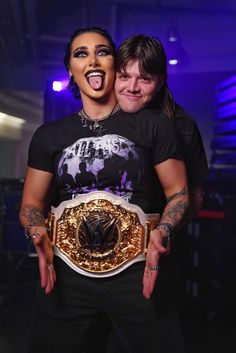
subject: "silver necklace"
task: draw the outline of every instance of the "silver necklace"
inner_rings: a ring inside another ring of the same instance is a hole
[[[95,132],[99,135],[101,135],[102,132],[103,122],[108,119],[115,113],[120,109],[119,105],[117,102],[116,104],[113,108],[110,113],[100,119],[92,118],[88,115],[87,115],[83,109],[78,113],[80,115],[82,123],[82,127],[88,127],[89,129],[90,130]]]

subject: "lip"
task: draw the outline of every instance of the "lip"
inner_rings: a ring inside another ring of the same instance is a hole
[[[142,97],[143,96],[134,95],[126,94],[122,94],[122,96],[131,101],[139,101]]]
[[[88,78],[91,76],[97,76],[95,75],[99,76],[98,75],[103,77],[105,76],[105,72],[103,70],[97,69],[93,69],[95,70],[89,70],[85,73],[85,77]]]

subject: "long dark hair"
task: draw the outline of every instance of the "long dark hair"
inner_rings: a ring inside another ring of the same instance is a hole
[[[108,32],[106,30],[99,27],[86,27],[88,28],[84,28],[76,29],[74,32],[71,36],[69,41],[66,46],[64,58],[64,66],[65,64],[67,70],[69,71],[69,66],[71,54],[71,45],[75,38],[82,34],[87,33],[97,33],[103,36],[107,40],[110,45],[112,49],[112,53],[115,58],[116,54],[116,46]],[[71,76],[70,79],[69,83],[68,88],[73,94],[75,98],[79,98],[80,96],[79,89],[75,81],[73,76]]]
[[[148,36],[142,34],[138,34],[130,37],[123,42],[118,49],[116,60],[116,71],[124,71],[129,60],[133,59],[138,60],[140,73],[146,76],[147,74],[156,75],[164,75],[165,78],[164,83],[160,90],[155,95],[152,101],[149,106],[153,108],[159,108],[167,115],[171,118],[175,117],[174,116],[175,110],[175,103],[167,83],[167,61],[165,51],[163,46],[161,42],[156,38]]]

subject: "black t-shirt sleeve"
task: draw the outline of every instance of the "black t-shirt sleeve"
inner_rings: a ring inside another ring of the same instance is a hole
[[[35,132],[31,140],[28,153],[28,165],[29,167],[44,171],[53,173],[53,159],[51,149],[52,137],[50,133],[50,127],[47,125],[41,125]]]
[[[175,120],[176,127],[179,135],[187,172],[189,184],[193,185],[197,185],[201,184],[203,180],[207,177],[208,173],[208,165],[205,151],[201,135],[196,122],[183,108],[177,105]]]
[[[186,160],[186,166],[190,185],[195,185],[200,184],[203,180],[208,174],[208,166],[205,151],[200,133],[197,125],[195,121],[194,122],[191,137],[190,143],[188,147],[185,152],[186,156],[185,158]]]
[[[156,120],[156,124],[154,125],[153,134],[153,138],[152,157],[154,165],[156,165],[168,159],[183,159],[183,156],[176,128],[174,124],[168,117],[161,113]]]

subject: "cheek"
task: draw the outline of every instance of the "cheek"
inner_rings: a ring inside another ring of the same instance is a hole
[[[79,63],[75,64],[72,62],[70,66],[70,70],[71,74],[75,77],[77,76],[78,78],[81,74],[82,76],[83,70],[83,65],[77,64]]]
[[[105,69],[110,72],[112,72],[115,76],[115,66],[114,61],[113,59],[109,59],[108,61],[107,59],[105,63],[104,61],[104,69]]]
[[[115,93],[119,94],[118,93],[124,88],[124,83],[122,83],[122,81],[116,78],[115,81],[114,90],[115,88]]]
[[[155,84],[156,85],[152,85],[147,88],[146,89],[145,91],[146,99],[149,101],[153,98],[157,90],[157,85]]]
[[[113,90],[114,88],[115,76],[114,71],[110,71],[108,76],[107,77],[107,83],[110,88],[111,86]]]
[[[109,63],[106,64],[108,65],[104,65],[104,68],[106,72],[109,76],[109,80],[112,80],[112,84],[114,85],[115,77],[115,73],[114,64],[113,62],[109,62]]]

